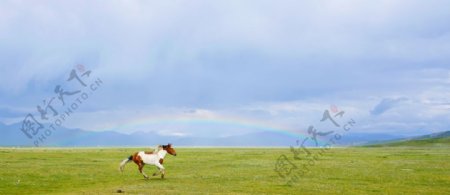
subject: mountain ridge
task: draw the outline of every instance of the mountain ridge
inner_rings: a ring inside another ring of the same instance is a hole
[[[294,137],[274,132],[266,131],[256,132],[240,135],[235,135],[224,137],[212,137],[178,136],[172,136],[162,135],[152,132],[137,131],[133,133],[127,134],[114,131],[90,131],[77,128],[71,128],[59,127],[39,145],[54,147],[76,147],[105,146],[145,146],[143,145],[153,146],[158,144],[173,143],[179,146],[273,146],[280,147],[298,146],[298,142],[301,142],[308,134],[301,135]],[[355,132],[342,135],[341,139],[337,141],[333,146],[354,146],[363,145],[374,142],[381,142],[396,139],[405,139],[404,136],[380,133],[359,133]],[[33,140],[25,136],[20,130],[21,124],[19,123],[8,125],[0,123],[0,130],[3,136],[0,137],[0,146],[33,146]],[[311,148],[317,145],[311,140],[304,145]],[[322,141],[318,146],[322,145],[327,141]],[[330,138],[324,139],[321,140],[327,140]]]
[[[374,147],[403,146],[407,147],[410,146],[450,146],[450,131],[444,131],[442,132],[432,133],[430,134],[418,136],[411,137],[407,138],[390,140],[382,142],[371,144],[365,145],[365,147]]]

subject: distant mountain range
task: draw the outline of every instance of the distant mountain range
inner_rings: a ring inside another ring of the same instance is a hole
[[[298,140],[302,141],[304,139],[300,137],[297,138],[275,132],[270,132],[266,131],[236,136],[220,137],[204,137],[182,136],[166,136],[151,132],[137,132],[130,134],[126,134],[113,131],[104,131],[100,132],[94,131],[88,131],[80,129],[72,129],[60,127],[44,140],[40,145],[45,146],[72,147],[84,146],[88,147],[97,146],[153,146],[159,144],[172,143],[179,146],[255,146],[284,147],[295,146]],[[398,135],[375,133],[350,133],[342,135],[341,139],[331,146],[346,146],[361,145],[373,143],[378,143],[390,140],[396,140],[405,139],[405,137]],[[33,146],[33,140],[26,137],[20,129],[21,123],[7,125],[0,123],[0,146]],[[309,141],[305,146],[315,146],[314,142]],[[319,146],[324,144],[322,141]]]
[[[444,131],[446,132],[442,132],[419,136],[408,138],[397,139],[368,144],[368,145],[365,146],[371,147],[375,147],[394,146],[450,146],[450,131]]]

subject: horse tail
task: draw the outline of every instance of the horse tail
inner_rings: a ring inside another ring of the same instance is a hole
[[[120,165],[119,169],[122,173],[124,169],[124,167],[128,162],[132,161],[133,157],[131,154],[129,157],[123,160],[120,164]]]

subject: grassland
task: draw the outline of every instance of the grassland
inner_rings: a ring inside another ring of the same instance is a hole
[[[288,148],[269,149],[261,148],[177,148],[178,157],[168,156],[165,161],[167,172],[165,180],[156,177],[146,180],[139,174],[135,164],[128,164],[123,174],[118,171],[119,162],[133,152],[143,148],[76,148],[72,149],[42,148],[0,148],[0,194],[111,194],[121,190],[127,194],[450,194],[450,147],[377,147],[375,148],[333,148],[328,151],[311,167],[309,172],[292,185],[286,185],[286,181],[279,177],[274,169],[276,159],[282,154],[293,156]],[[155,171],[154,167],[146,166],[145,171],[149,174]]]

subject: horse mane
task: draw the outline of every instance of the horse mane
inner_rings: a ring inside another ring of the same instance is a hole
[[[156,153],[163,149],[164,148],[160,145],[157,145],[154,150],[154,153]]]
[[[163,149],[164,148],[160,145],[157,145],[153,151],[146,151],[143,153],[148,154],[155,154],[159,152],[159,151]]]

